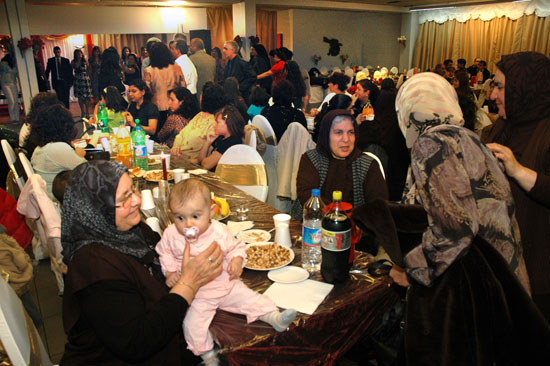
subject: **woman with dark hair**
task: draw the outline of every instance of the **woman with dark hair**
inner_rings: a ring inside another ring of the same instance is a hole
[[[150,89],[153,95],[152,101],[157,107],[159,112],[159,116],[157,128],[158,132],[162,128],[168,115],[169,105],[168,91],[178,87],[186,87],[185,79],[182,71],[180,67],[174,64],[173,57],[168,47],[163,42],[157,42],[152,45],[149,53],[150,65],[144,70],[144,81]]]
[[[257,115],[261,114],[263,109],[268,106],[269,101],[270,97],[266,90],[260,86],[255,86],[251,89],[251,93],[249,99],[250,105],[247,111],[249,119],[253,119]]]
[[[276,135],[277,141],[280,139],[290,123],[294,122],[298,122],[304,126],[307,130],[307,123],[303,112],[293,107],[292,102],[294,94],[294,88],[288,80],[284,80],[274,85],[272,92],[273,100],[274,104],[262,110],[261,115],[267,118],[273,129]]]
[[[297,176],[296,185],[299,202],[304,205],[311,195],[311,189],[316,188],[321,188],[321,196],[325,202],[332,202],[332,191],[337,190],[342,191],[342,201],[350,203],[357,207],[375,198],[388,199],[387,187],[377,162],[356,147],[356,138],[357,125],[350,112],[346,110],[332,110],[322,119],[316,148],[305,153],[301,159]]]
[[[31,141],[37,145],[31,157],[31,163],[36,173],[40,175],[46,182],[48,191],[52,197],[52,184],[55,177],[60,172],[73,169],[84,161],[85,151],[80,148],[73,148],[70,144],[74,137],[74,122],[71,113],[65,108],[59,104],[56,104],[39,109],[37,116],[33,120],[29,137]]]
[[[152,95],[150,90],[143,80],[137,79],[129,85],[128,92],[128,98],[131,102],[127,112],[125,114],[125,120],[131,127],[135,127],[135,120],[140,119],[140,124],[146,133],[154,137],[156,132],[159,115],[156,105],[151,102]]]
[[[171,289],[167,288],[154,247],[161,237],[140,220],[140,196],[132,189],[132,180],[124,166],[115,162],[97,160],[78,166],[71,175],[64,194],[61,231],[64,260],[68,265],[63,300],[63,323],[68,336],[61,364],[66,365],[194,365],[201,361],[188,351],[182,337],[182,323],[188,308],[199,288],[220,275],[222,270],[223,254],[218,245],[214,243],[198,255],[189,260],[188,255],[184,256],[178,281]]]
[[[333,110],[339,109],[340,110],[346,110],[350,111],[352,107],[352,99],[349,95],[343,94],[337,94],[328,103],[324,105],[320,112],[315,116],[314,121],[314,130],[312,136],[313,141],[317,142],[319,134],[321,123],[322,120],[327,113]]]
[[[304,104],[304,99],[306,95],[306,86],[301,73],[299,65],[294,61],[286,61],[284,66],[284,70],[286,74],[286,80],[290,81],[294,87],[295,93],[293,99],[293,103],[295,108],[301,109]]]
[[[346,75],[342,72],[334,72],[329,76],[328,83],[328,88],[330,92],[326,96],[318,109],[313,107],[310,112],[312,116],[315,116],[322,110],[323,106],[329,102],[331,98],[338,94],[348,94],[351,98],[351,94],[347,93],[348,84],[351,80],[349,76]]]
[[[174,140],[174,144],[171,151],[173,155],[183,155],[193,162],[198,162],[198,155],[203,147],[208,136],[214,133],[214,127],[216,122],[214,114],[226,105],[226,98],[222,87],[218,84],[212,82],[208,82],[204,85],[201,100],[201,110],[180,132]]]
[[[213,47],[211,53],[212,57],[216,60],[215,82],[223,82],[224,78],[225,70],[225,63],[222,56],[222,53],[219,47]]]
[[[73,59],[71,63],[75,75],[74,79],[73,90],[74,95],[78,100],[81,111],[81,118],[89,118],[90,101],[92,96],[92,93],[90,77],[88,71],[88,64],[83,53],[80,49],[75,49],[73,55]]]
[[[115,86],[110,86],[101,91],[101,97],[100,101],[96,105],[93,114],[89,121],[90,124],[97,124],[97,116],[99,105],[102,102],[107,111],[108,119],[108,126],[111,128],[119,128],[120,122],[125,120],[125,111],[127,110],[128,104],[124,98],[120,94]]]
[[[356,100],[353,107],[354,114],[356,118],[356,122],[360,125],[369,117],[363,113],[363,109],[369,102],[373,108],[375,117],[377,110],[377,102],[378,96],[380,92],[377,86],[373,82],[368,79],[362,79],[356,83],[357,88],[354,97]]]
[[[121,66],[127,63],[127,59],[128,57],[131,53],[131,48],[127,46],[125,46],[122,48],[120,60],[121,60]]]
[[[158,140],[167,144],[171,149],[175,138],[179,133],[188,123],[192,119],[199,113],[200,109],[196,96],[191,93],[186,87],[178,87],[169,91],[169,103],[170,113],[164,125],[157,135]]]
[[[466,71],[460,71],[455,73],[454,80],[452,84],[458,96],[458,102],[463,114],[464,120],[464,127],[474,131],[476,119],[477,107],[475,100],[475,97],[469,86],[469,80],[468,75]]]
[[[216,113],[216,123],[214,129],[214,134],[208,136],[198,156],[198,161],[204,169],[208,169],[214,171],[223,153],[232,146],[243,143],[245,121],[238,110],[233,105],[228,105]]]
[[[258,80],[270,77],[273,77],[273,85],[275,85],[280,81],[284,80],[285,76],[284,67],[286,58],[283,52],[279,49],[274,49],[269,52],[269,56],[273,59],[273,66],[268,70],[256,76]]]
[[[128,85],[137,79],[141,79],[141,71],[138,64],[137,56],[131,52],[127,57],[125,62],[120,64],[124,73],[124,79],[126,84]]]
[[[259,75],[271,69],[271,63],[269,57],[265,48],[262,44],[257,44],[252,46],[250,50],[251,57],[250,64],[258,76]],[[271,91],[273,81],[271,77],[267,77],[262,79],[258,80],[258,84],[267,91]]]
[[[118,89],[121,94],[125,94],[125,88],[122,82],[123,75],[120,66],[120,58],[117,51],[114,47],[110,47],[105,50],[101,56],[101,67],[98,79],[98,85],[100,91],[109,86],[114,86]]]
[[[26,150],[28,156],[32,156],[33,152],[37,145],[29,137],[33,122],[37,117],[39,115],[39,111],[44,107],[62,103],[58,99],[56,94],[51,92],[40,92],[34,96],[31,100],[30,110],[26,117],[26,121],[21,128],[19,135],[19,145]]]
[[[224,82],[223,86],[227,101],[237,108],[241,114],[241,115],[245,121],[248,121],[248,114],[247,110],[248,108],[244,99],[243,99],[239,90],[239,85],[238,80],[234,77],[228,77]]]
[[[92,50],[92,55],[89,59],[89,64],[91,72],[90,73],[92,92],[94,99],[94,104],[100,99],[99,78],[100,69],[101,63],[101,56],[102,58],[101,50],[98,46],[94,46]]]

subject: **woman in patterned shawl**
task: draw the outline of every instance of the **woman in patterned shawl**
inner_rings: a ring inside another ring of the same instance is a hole
[[[410,250],[388,247],[388,233],[376,233],[378,239],[391,255],[395,263],[405,267],[404,271],[395,264],[390,274],[396,284],[408,287],[407,296],[404,335],[404,356],[408,365],[495,365],[548,364],[547,346],[550,341],[550,330],[529,296],[529,283],[521,250],[519,230],[514,214],[515,208],[506,176],[490,150],[482,144],[475,133],[462,127],[463,119],[455,91],[445,79],[433,73],[423,73],[410,78],[401,89],[395,101],[400,127],[411,150],[411,164],[417,198],[426,212],[427,220],[421,241]],[[412,205],[396,205],[401,212],[400,218],[390,206],[391,214],[381,226],[399,228],[403,221],[413,222],[412,218],[402,214]],[[379,216],[368,204],[353,216]]]

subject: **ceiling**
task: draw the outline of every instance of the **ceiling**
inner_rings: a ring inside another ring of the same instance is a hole
[[[432,0],[333,0],[329,1],[321,0],[295,0],[291,1],[269,0],[256,0],[256,4],[260,7],[277,8],[317,8],[334,9],[340,7],[344,10],[350,10],[355,9],[359,10],[392,11],[406,11],[411,9],[456,6],[476,5],[503,2],[508,2],[511,0],[474,0],[454,1]],[[241,2],[241,0],[198,0],[176,1],[142,0],[33,0],[26,3],[45,5],[63,5],[86,6],[148,6],[152,7],[181,6],[190,7],[223,6]]]

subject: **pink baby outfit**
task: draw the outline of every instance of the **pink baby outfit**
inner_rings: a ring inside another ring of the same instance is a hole
[[[246,247],[243,242],[234,238],[224,225],[213,220],[208,229],[190,246],[190,258],[194,257],[210,246],[213,241],[217,242],[224,253],[223,266],[223,271],[218,277],[199,289],[187,312],[183,325],[184,333],[189,349],[196,355],[200,355],[213,349],[214,344],[212,336],[209,331],[209,326],[218,308],[233,313],[246,315],[248,323],[255,321],[261,316],[277,310],[276,306],[269,298],[250,289],[239,280],[229,280],[227,269],[231,260],[236,257],[241,257],[246,260]],[[163,273],[170,272],[180,272],[186,241],[185,237],[178,232],[174,224],[165,230],[161,240],[156,246],[156,250],[159,255]]]

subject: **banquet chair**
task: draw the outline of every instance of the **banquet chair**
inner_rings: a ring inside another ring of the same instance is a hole
[[[277,138],[273,129],[269,121],[264,116],[260,115],[256,115],[252,120],[252,124],[256,126],[263,131],[264,131],[265,136],[269,145],[276,146],[277,144]]]
[[[277,170],[278,184],[275,192],[279,207],[273,206],[283,212],[289,213],[293,201],[297,199],[296,180],[299,166],[302,155],[307,151],[315,148],[316,144],[313,141],[311,135],[302,124],[293,121],[287,128],[280,140],[276,157],[277,163]]]
[[[490,88],[490,83],[494,80],[490,79],[487,79],[483,84],[480,90],[479,97],[477,97],[476,102],[476,104],[478,108],[482,108],[483,105],[486,99],[486,94],[487,92]]]
[[[256,137],[256,131],[254,130],[252,130],[250,134],[249,140],[248,142],[248,146],[252,147],[252,148],[256,149],[257,144]]]
[[[386,179],[385,176],[385,174],[384,167],[379,157],[372,152],[366,151],[363,153],[373,158],[378,163],[379,167],[380,170],[384,179]]]
[[[265,151],[262,155],[262,157],[266,165],[269,190],[268,192],[267,203],[273,207],[280,209],[279,203],[277,197],[276,192],[278,184],[277,173],[277,163],[276,158],[278,149],[276,136],[272,127],[268,120],[264,116],[258,115],[254,117],[254,118],[252,123],[262,131],[263,131],[266,137],[267,143]]]
[[[51,361],[35,326],[30,318],[26,313],[20,299],[8,283],[2,278],[0,278],[0,339],[12,365],[17,366],[24,366],[33,364],[46,366],[53,365]]]
[[[61,238],[61,215],[58,207],[51,199],[47,191],[45,182],[41,176],[37,174],[32,174],[21,193],[18,203],[17,210],[31,220],[35,220],[37,229],[41,243],[46,247],[49,253],[51,269],[55,277],[60,295],[64,290],[63,274],[67,274],[67,267],[63,261]]]
[[[23,168],[27,177],[27,179],[34,174],[34,170],[31,163],[27,157],[23,152],[19,152],[18,156],[22,166],[23,166]]]
[[[268,194],[267,177],[265,164],[262,158],[256,150],[248,145],[239,144],[231,147],[221,156],[216,168],[215,174],[229,183],[260,200],[265,203]]]
[[[8,164],[16,182],[20,190],[22,190],[25,184],[24,177],[18,173],[16,168],[17,158],[15,152],[9,143],[6,139],[2,139],[1,142],[2,148]]]

